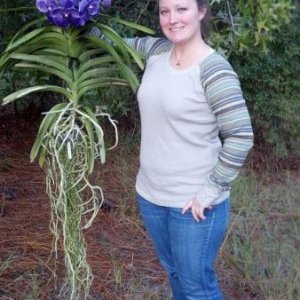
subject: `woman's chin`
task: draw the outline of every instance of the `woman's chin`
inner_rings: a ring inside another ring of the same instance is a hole
[[[167,36],[167,39],[173,43],[174,45],[178,45],[183,44],[185,43],[185,39],[181,37],[173,36],[169,36],[171,35]]]

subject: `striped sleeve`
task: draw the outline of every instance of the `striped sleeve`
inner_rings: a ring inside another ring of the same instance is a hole
[[[253,134],[250,117],[246,105],[241,89],[239,80],[237,75],[234,71],[229,63],[219,54],[213,54],[206,60],[202,66],[201,77],[201,81],[206,98],[216,118],[223,141],[223,146],[219,156],[218,161],[208,179],[208,183],[212,189],[214,188],[219,190],[219,194],[224,191],[229,190],[233,181],[238,175],[240,169],[243,165],[248,154],[253,145]],[[205,200],[200,194],[196,197],[206,205],[209,204],[203,202],[213,202],[212,198]],[[217,198],[217,193],[210,193]]]
[[[125,38],[125,41],[133,48],[142,54],[142,56],[146,58],[147,60],[150,56],[154,55],[157,55],[161,53],[166,52],[170,50],[172,46],[171,42],[166,39],[162,38],[157,38],[148,36],[146,37]]]

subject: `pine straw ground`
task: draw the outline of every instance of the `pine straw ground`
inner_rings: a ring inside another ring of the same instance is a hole
[[[63,253],[60,248],[58,260],[51,258],[51,243],[52,237],[49,230],[49,201],[45,193],[44,174],[37,164],[29,162],[29,154],[38,126],[37,122],[32,118],[17,117],[12,113],[0,116],[0,300],[47,299],[68,299],[58,294],[59,287],[64,277]],[[164,272],[158,264],[148,237],[139,219],[134,199],[134,183],[138,164],[137,159],[137,149],[132,150],[136,155],[127,155],[122,152],[123,147],[128,149],[128,139],[126,144],[120,145],[116,150],[109,152],[107,162],[104,166],[98,165],[93,180],[98,183],[104,188],[105,204],[91,228],[85,232],[88,245],[88,260],[93,270],[94,280],[91,291],[91,299],[100,300],[109,300],[128,299],[132,300],[149,299],[158,300],[170,299],[170,292]],[[242,287],[237,290],[237,282],[233,283],[234,274],[221,269],[219,262],[218,271],[221,285],[227,299],[248,299],[255,298]],[[57,273],[56,288],[53,273],[55,268]]]

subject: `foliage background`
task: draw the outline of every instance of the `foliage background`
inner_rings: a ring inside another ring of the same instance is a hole
[[[300,294],[299,287],[299,185],[299,173],[293,171],[265,173],[263,169],[260,173],[241,174],[232,191],[232,220],[228,239],[222,251],[219,270],[230,299],[298,299]],[[2,239],[0,243],[2,258],[9,257],[8,261],[0,261],[0,297],[9,298],[21,295],[20,299],[45,299],[53,290],[50,268],[44,264],[49,254],[48,205],[41,181],[43,175],[38,167],[28,163],[29,150],[32,144],[31,134],[36,130],[36,120],[28,122],[32,127],[26,129],[25,123],[18,118],[10,120],[16,123],[10,129],[9,122],[1,117],[0,122],[1,150],[0,157],[0,210]],[[273,40],[268,42],[268,52],[264,52],[261,46],[255,46],[251,36],[252,26],[249,22],[249,47],[240,49],[226,23],[226,5],[235,1],[215,1],[213,12],[215,16],[216,45],[222,44],[222,49],[239,75],[252,117],[255,131],[256,143],[254,154],[261,153],[270,164],[282,157],[286,157],[296,165],[300,166],[299,153],[300,100],[299,81],[300,77],[299,40],[299,1],[294,1],[293,21],[271,35]],[[95,181],[105,183],[108,204],[90,234],[90,246],[94,246],[90,259],[101,266],[94,290],[107,299],[134,299],[158,299],[161,291],[148,284],[154,279],[164,283],[163,273],[154,263],[141,225],[138,220],[134,198],[134,180],[138,164],[136,143],[128,143],[128,126],[120,135],[123,140],[117,152],[113,152],[110,161],[96,173]],[[28,21],[36,17],[36,11],[30,9],[6,12],[1,12],[5,8],[28,6],[35,1],[17,0],[2,0],[0,6],[0,53],[12,35]],[[128,90],[111,89],[94,96],[96,101],[108,106],[114,116],[131,127],[139,123],[134,95],[129,95]],[[153,27],[157,25],[155,1],[132,1],[116,0],[110,12],[131,20],[138,20],[145,25]],[[15,70],[11,70],[5,77],[0,77],[0,99],[17,88],[42,79],[42,74],[20,74]],[[43,111],[54,104],[41,94],[16,103],[16,110],[28,117],[33,115],[33,110]],[[118,27],[118,31],[125,35],[135,34]],[[169,291],[163,285],[163,292]],[[250,4],[256,1],[243,1]],[[232,12],[237,13],[233,6]]]
[[[300,152],[300,58],[300,42],[299,15],[300,1],[280,1],[268,0],[260,1],[254,0],[246,1],[212,0],[212,35],[209,41],[215,48],[227,57],[239,75],[252,118],[255,132],[255,139],[256,149],[263,153],[269,164],[282,158],[299,156]],[[90,96],[89,100],[98,105],[105,106],[111,114],[122,122],[136,126],[138,122],[138,113],[134,95],[127,89],[110,88]],[[4,49],[5,45],[12,35],[28,21],[37,16],[33,1],[19,0],[2,0],[0,6],[0,51]],[[136,1],[115,0],[112,7],[104,13],[118,16],[131,21],[135,21],[155,29],[160,36],[157,14],[157,2],[152,0]],[[44,79],[45,74],[34,74],[30,72],[20,74],[17,70],[12,70],[0,79],[0,98],[18,88]],[[54,103],[47,103],[47,95],[37,95],[14,104],[16,111],[31,110],[38,108],[46,109]],[[114,25],[116,30],[124,36],[132,36],[136,34],[133,30],[126,30],[120,25]],[[280,28],[273,26],[275,20],[285,25]],[[289,9],[289,4],[293,4],[294,9]],[[18,8],[9,10],[7,8]]]

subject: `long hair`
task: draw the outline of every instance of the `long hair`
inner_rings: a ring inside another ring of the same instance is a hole
[[[204,40],[208,38],[209,34],[210,24],[211,14],[211,10],[208,1],[204,0],[196,0],[198,7],[199,10],[204,9],[206,9],[206,13],[204,17],[201,21],[201,33],[202,37]]]

